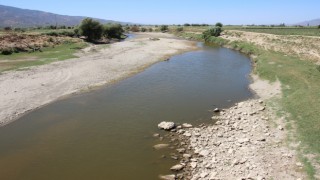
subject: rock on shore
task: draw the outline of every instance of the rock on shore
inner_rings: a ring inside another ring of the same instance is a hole
[[[164,121],[160,123],[159,122],[158,127],[159,129],[170,130],[174,128],[175,128],[175,123],[173,122],[166,122]]]

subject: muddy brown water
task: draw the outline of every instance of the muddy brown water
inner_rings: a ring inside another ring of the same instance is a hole
[[[235,51],[223,48],[203,46],[199,51],[190,52],[172,57],[169,61],[157,63],[144,71],[134,76],[113,85],[107,86],[95,91],[74,96],[51,104],[27,114],[15,122],[0,129],[0,179],[13,180],[41,180],[74,179],[81,180],[94,179],[127,180],[158,179],[158,175],[173,173],[168,169],[179,161],[168,158],[173,150],[166,150],[156,151],[151,147],[161,141],[152,137],[153,133],[164,133],[157,129],[157,124],[162,121],[173,121],[179,123],[187,122],[192,124],[209,123],[212,113],[208,111],[216,107],[223,108],[252,96],[248,86],[250,82],[248,78],[251,68],[249,58]],[[165,154],[167,158],[161,158]]]

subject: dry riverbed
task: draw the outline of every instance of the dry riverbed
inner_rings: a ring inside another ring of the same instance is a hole
[[[250,85],[252,90],[256,92],[257,98],[238,103],[227,109],[221,110],[213,114],[212,120],[214,121],[214,125],[201,125],[198,127],[187,128],[191,125],[178,126],[167,135],[175,145],[177,151],[172,158],[180,157],[180,162],[171,168],[177,174],[159,176],[160,179],[190,179],[195,180],[246,179],[262,180],[265,179],[283,179],[292,180],[305,179],[306,177],[303,171],[303,164],[298,161],[297,155],[295,150],[287,146],[286,141],[286,137],[287,133],[284,120],[275,116],[275,112],[271,107],[265,104],[272,98],[276,98],[281,96],[281,86],[279,81],[272,84],[266,81],[261,80],[257,77],[253,76],[254,82]]]
[[[95,87],[115,82],[141,71],[147,67],[157,62],[168,59],[172,55],[196,49],[195,43],[183,40],[175,39],[173,35],[161,33],[145,33],[139,34],[134,38],[126,41],[108,45],[101,45],[88,47],[77,54],[80,58],[73,59],[30,68],[6,72],[0,75],[0,126],[5,125],[15,120],[25,113],[35,109],[71,94],[89,90]],[[159,38],[159,40],[152,40],[149,38]]]

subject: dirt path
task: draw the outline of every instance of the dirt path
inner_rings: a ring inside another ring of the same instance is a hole
[[[112,45],[92,46],[78,54],[80,58],[69,60],[31,68],[26,70],[6,72],[0,75],[0,126],[8,124],[27,112],[35,109],[58,99],[77,92],[89,90],[94,87],[114,82],[141,71],[145,68],[157,62],[165,59],[175,54],[195,49],[195,44],[189,41],[175,39],[172,35],[160,33],[144,33],[138,35],[133,39],[113,44]],[[150,40],[149,37],[159,37],[161,40],[154,41]]]

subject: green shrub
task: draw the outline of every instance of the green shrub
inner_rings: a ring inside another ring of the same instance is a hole
[[[149,28],[148,30],[149,32],[153,32],[153,28]]]
[[[146,32],[148,30],[146,28],[142,27],[141,30],[141,32]]]
[[[182,32],[184,30],[183,27],[178,27],[176,30],[176,32]]]
[[[165,32],[169,30],[168,26],[166,25],[161,25],[160,30],[161,32]]]
[[[228,43],[229,41],[220,37],[210,36],[210,37],[206,39],[206,43],[214,44],[217,45],[222,46]]]
[[[103,27],[99,22],[94,20],[90,18],[85,18],[82,22],[80,26],[79,25],[80,32],[81,30],[81,35],[86,36],[88,41],[92,41],[97,40],[101,38],[103,33]]]
[[[213,28],[211,28],[203,32],[203,37],[206,42],[211,36],[217,37],[220,36],[222,31],[221,27],[217,26]]]
[[[241,41],[234,41],[230,43],[230,45],[232,48],[241,52],[248,55],[257,54],[255,55],[259,54],[259,52],[255,45],[253,44]]]
[[[58,33],[54,31],[49,31],[51,32],[44,33],[45,35],[52,36],[59,36],[59,34]]]
[[[2,49],[1,52],[2,55],[9,55],[13,53],[14,52],[13,49],[9,48],[4,48],[6,49]]]
[[[74,31],[62,31],[60,34],[64,36],[74,37],[76,35]]]
[[[54,42],[54,40],[51,36],[48,40],[48,42]]]
[[[7,31],[11,31],[13,29],[10,27],[5,27],[4,30]]]
[[[74,31],[75,35],[78,36],[80,35],[80,32],[79,28],[75,28]]]
[[[135,25],[131,27],[131,31],[134,32],[139,32],[139,27]]]

